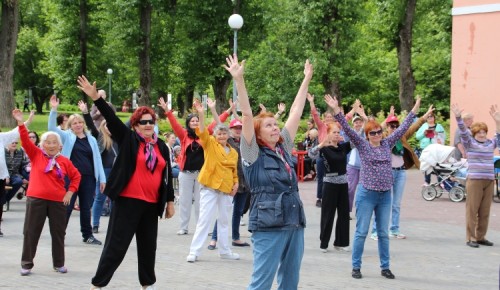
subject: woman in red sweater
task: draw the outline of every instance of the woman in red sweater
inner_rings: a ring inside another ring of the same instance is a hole
[[[24,276],[29,275],[34,265],[33,261],[36,251],[38,242],[46,219],[48,216],[52,243],[53,270],[60,273],[66,273],[68,269],[64,266],[65,260],[64,244],[66,225],[66,207],[70,202],[73,193],[77,191],[81,178],[80,174],[70,160],[60,154],[62,143],[58,133],[48,131],[41,136],[40,148],[30,141],[28,131],[23,122],[23,114],[19,109],[15,109],[12,114],[17,121],[23,148],[31,161],[30,186],[27,191],[25,222],[23,231],[24,235],[20,274]],[[66,191],[64,178],[66,175],[70,181],[68,191]]]

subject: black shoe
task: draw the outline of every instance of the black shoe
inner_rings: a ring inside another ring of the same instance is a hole
[[[322,203],[321,199],[318,199],[316,202],[316,207],[317,207],[321,208]]]
[[[395,277],[392,272],[388,269],[383,270],[381,271],[381,275],[388,279],[395,279]]]
[[[479,244],[475,241],[469,241],[465,244],[467,245],[474,248],[478,248],[479,246]]]
[[[356,279],[361,279],[362,277],[362,273],[361,275],[360,269],[353,269],[352,272],[352,277]]]
[[[95,237],[91,236],[89,238],[85,239],[83,239],[83,242],[89,244],[98,245],[102,245],[102,242],[96,239]]]
[[[485,239],[484,240],[478,241],[477,240],[477,244],[487,246],[491,246],[495,245],[491,242]]]
[[[3,237],[3,231],[2,233],[0,229],[0,237]]]
[[[232,246],[241,247],[248,247],[251,245],[247,243],[248,242],[238,243],[233,241],[232,244]]]
[[[94,233],[98,233],[98,228],[100,227],[96,226],[93,226],[92,231]]]

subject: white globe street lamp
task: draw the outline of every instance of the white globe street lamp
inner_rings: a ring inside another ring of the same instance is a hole
[[[234,34],[234,40],[233,53],[237,55],[237,32],[243,25],[243,19],[241,15],[237,14],[234,14],[229,17],[228,22],[229,25],[232,30],[233,28]],[[237,96],[236,85],[234,81],[233,82],[233,102],[237,102]]]
[[[108,76],[109,90],[109,101],[112,105],[112,78],[113,70],[110,68],[108,68],[107,71]]]

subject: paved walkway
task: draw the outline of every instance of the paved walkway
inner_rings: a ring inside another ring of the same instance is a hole
[[[306,209],[307,227],[305,234],[305,250],[301,272],[300,289],[489,289],[499,289],[500,239],[500,204],[492,204],[488,239],[496,243],[494,247],[483,247],[473,249],[465,245],[464,213],[465,203],[453,203],[446,194],[430,203],[420,196],[420,188],[423,178],[417,170],[410,170],[403,200],[401,230],[409,237],[404,240],[390,240],[391,269],[396,276],[396,280],[387,280],[380,275],[377,242],[367,238],[364,255],[361,281],[351,278],[351,253],[333,251],[322,253],[319,249],[319,224],[320,210],[315,207],[315,182],[300,183],[301,193]],[[66,237],[66,265],[70,271],[66,274],[59,274],[52,271],[50,240],[47,222],[40,241],[32,275],[23,278],[19,275],[25,202],[14,200],[11,205],[11,210],[5,213],[2,228],[5,235],[0,241],[0,289],[89,289],[91,278],[95,271],[103,247],[83,244],[80,236],[78,212],[73,213]],[[158,289],[245,289],[249,282],[252,268],[252,248],[232,248],[242,256],[240,261],[223,261],[218,258],[216,251],[205,250],[197,263],[192,264],[185,262],[193,232],[186,236],[177,236],[179,221],[177,214],[173,219],[160,221],[156,269]],[[140,289],[137,274],[137,260],[135,243],[133,241],[126,257],[107,289]],[[107,221],[105,216],[102,220],[101,232],[95,236],[104,241]],[[241,227],[242,239],[249,241],[250,236],[245,227]],[[355,226],[355,219],[351,223],[351,241]]]

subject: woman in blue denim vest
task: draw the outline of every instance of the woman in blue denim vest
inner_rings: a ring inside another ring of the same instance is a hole
[[[278,289],[298,289],[299,275],[304,248],[304,228],[306,224],[302,201],[299,196],[296,174],[292,166],[291,153],[293,142],[304,107],[308,88],[313,72],[312,66],[307,59],[304,66],[304,78],[290,110],[289,117],[281,133],[276,120],[271,112],[261,113],[254,118],[251,109],[243,77],[244,71],[244,61],[239,65],[237,55],[226,57],[227,64],[224,68],[231,73],[237,88],[242,116],[242,139],[240,144],[244,173],[250,187],[251,199],[249,222],[249,229],[252,233],[253,253],[254,258],[252,278],[248,289],[270,289],[277,271]]]
[[[360,269],[365,240],[369,230],[371,215],[375,213],[377,225],[378,245],[381,271],[381,275],[389,279],[395,278],[389,267],[390,258],[388,229],[391,210],[391,190],[393,183],[391,150],[399,139],[401,139],[412,123],[420,107],[420,98],[418,97],[413,108],[399,128],[385,138],[382,137],[383,130],[380,124],[374,120],[367,122],[364,129],[367,139],[360,137],[348,124],[338,104],[337,99],[327,95],[324,100],[334,111],[335,117],[359,152],[361,162],[360,181],[355,195],[356,215],[356,228],[353,241],[352,266],[352,277],[356,279],[363,278]],[[357,113],[360,109],[360,103],[357,99],[353,108]]]

